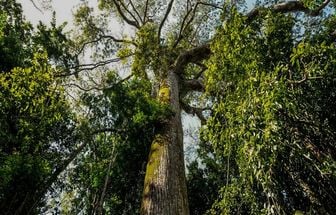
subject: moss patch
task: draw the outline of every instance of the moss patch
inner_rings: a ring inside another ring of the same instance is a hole
[[[165,80],[161,85],[159,89],[159,98],[158,96],[159,101],[165,104],[168,104],[170,100],[170,90],[169,86],[166,82]]]
[[[146,174],[145,178],[144,191],[144,196],[146,196],[148,195],[150,191],[151,183],[156,176],[157,172],[159,168],[161,158],[160,160],[160,158],[163,152],[163,148],[166,141],[163,137],[162,135],[157,135],[154,140],[151,146],[150,154],[149,156],[149,160],[147,164]]]

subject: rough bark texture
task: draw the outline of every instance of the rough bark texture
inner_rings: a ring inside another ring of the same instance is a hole
[[[158,95],[158,99],[163,103],[170,104],[175,114],[165,122],[158,128],[156,136],[152,144],[150,153],[147,165],[141,210],[141,215],[189,215],[189,211],[187,193],[185,172],[183,150],[183,134],[181,120],[181,111],[179,101],[179,78],[177,74],[172,71],[168,74],[167,79],[161,84]]]

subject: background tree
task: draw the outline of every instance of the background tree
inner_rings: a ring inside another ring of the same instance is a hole
[[[56,70],[51,67],[50,62],[52,58],[56,65],[66,65],[64,60],[61,56],[66,55],[65,48],[66,40],[62,32],[62,27],[56,27],[54,19],[51,29],[41,24],[39,26],[40,30],[36,32],[30,23],[26,22],[22,14],[21,6],[14,1],[0,1],[0,102],[0,173],[1,177],[0,184],[0,210],[5,214],[28,214],[35,213],[38,207],[43,205],[45,195],[57,177],[69,162],[77,143],[78,135],[75,130],[76,126],[75,115],[70,111],[68,102],[64,94],[64,89],[60,86],[61,80],[57,78]],[[55,52],[59,48],[63,51]],[[68,58],[67,63],[72,59]],[[63,47],[58,44],[62,43]]]
[[[128,67],[125,74],[133,76],[129,79],[137,79],[150,83],[150,91],[144,92],[149,97],[153,97],[164,106],[169,105],[173,114],[169,114],[154,126],[155,134],[152,141],[151,151],[148,159],[145,178],[141,214],[189,214],[184,167],[183,146],[183,136],[181,120],[181,101],[183,101],[183,108],[191,113],[196,110],[188,105],[189,92],[203,90],[203,86],[198,80],[202,75],[204,67],[201,63],[203,57],[209,55],[210,51],[207,45],[192,49],[196,46],[202,45],[202,40],[206,40],[205,27],[210,12],[219,8],[215,5],[202,4],[195,1],[188,1],[181,5],[185,11],[177,9],[176,3],[172,0],[166,6],[160,1],[99,1],[102,16],[96,17],[86,2],[78,9],[75,19],[79,26],[81,36],[78,40],[79,44],[79,51],[82,51],[91,44],[95,49],[95,57],[101,57],[97,63],[92,63],[93,67],[116,61],[108,58],[117,55]],[[108,22],[105,18],[116,15],[122,23],[127,23],[134,32],[134,36],[127,36],[119,38],[109,31]],[[172,19],[172,13],[176,13],[178,20]],[[191,25],[195,21],[198,26]],[[193,61],[194,65],[187,67]]]
[[[330,206],[335,204],[335,147],[334,106],[335,66],[335,38],[333,34],[334,28],[330,24],[335,22],[335,15],[327,14],[319,18],[309,16],[321,14],[321,9],[330,1],[325,1],[323,5],[301,2],[292,2],[277,4],[267,8],[257,8],[246,16],[233,9],[224,17],[224,24],[218,31],[212,45],[213,54],[208,62],[207,83],[207,92],[214,104],[212,114],[202,135],[206,142],[205,146],[213,148],[214,161],[227,168],[225,181],[220,192],[220,196],[208,214],[239,214],[243,213],[256,214],[292,214],[298,211],[310,214],[332,214],[333,210]],[[279,12],[292,11],[296,13],[287,15]],[[287,4],[289,10],[283,10]],[[307,14],[297,13],[303,10]]]

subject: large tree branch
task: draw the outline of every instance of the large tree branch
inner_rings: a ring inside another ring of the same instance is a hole
[[[133,10],[136,14],[138,17],[140,21],[140,22],[144,23],[144,19],[143,21],[141,16],[140,15],[140,14],[136,8],[133,2],[131,1],[133,0],[129,0],[129,2]]]
[[[188,63],[195,63],[205,59],[210,56],[211,52],[209,44],[205,44],[187,51],[178,56],[174,64],[175,72],[179,73],[183,72]],[[292,12],[297,12],[301,11],[307,13],[312,16],[317,16],[330,2],[330,0],[325,0],[317,9],[311,10],[304,5],[301,1],[291,1],[280,3],[274,5],[269,8],[275,12],[281,13]],[[246,15],[247,19],[251,20],[260,14],[260,12],[267,8],[259,7],[254,9]]]
[[[183,73],[184,70],[188,63],[198,63],[203,60],[209,57],[211,53],[210,46],[209,44],[205,44],[203,45],[202,45],[184,52],[178,56],[174,64],[174,68],[175,72],[180,74]]]
[[[310,11],[310,15],[313,16],[318,16],[323,9],[329,4],[330,0],[325,0],[319,7],[314,10]]]
[[[187,10],[187,13],[182,22],[178,37],[175,42],[173,47],[175,48],[183,38],[183,33],[186,28],[187,30],[187,27],[191,24],[195,17],[198,5],[201,3],[197,2],[194,7],[195,8],[191,8],[188,12]],[[192,14],[192,15],[190,19],[189,19],[187,23],[185,23],[187,20],[190,14],[191,12]]]
[[[124,10],[134,19],[132,20],[136,22],[139,27],[140,25],[135,15],[129,10],[127,5],[124,4],[124,2],[119,0],[119,1],[121,5],[124,9]],[[140,20],[141,22],[141,19]]]
[[[148,9],[149,0],[146,0],[144,12],[143,19],[143,23],[146,23],[147,19],[146,21],[147,17],[147,13]]]
[[[278,13],[297,12],[303,12],[311,16],[315,16],[319,15],[322,10],[329,4],[330,0],[325,0],[319,7],[314,10],[310,10],[310,9],[306,7],[302,1],[291,1],[279,3],[272,6],[268,8],[263,7],[259,7],[255,8],[249,12],[246,16],[247,16],[247,20],[250,21],[260,14],[261,11],[265,9],[269,9],[274,12]]]
[[[182,80],[181,83],[182,87],[182,91],[188,92],[193,91],[204,92],[205,88],[204,85],[201,80],[197,79],[194,79],[190,80]]]
[[[175,0],[171,0],[168,5],[166,12],[160,24],[158,31],[158,43],[160,43],[161,32],[165,22],[167,19],[169,15],[173,5],[174,1]]]
[[[120,3],[119,5],[118,0],[112,0],[112,1],[114,4],[119,14],[126,23],[137,28],[141,28],[140,27],[136,20],[132,20],[128,18],[122,9]]]

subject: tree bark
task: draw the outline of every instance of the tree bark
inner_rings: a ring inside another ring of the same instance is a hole
[[[156,135],[152,143],[147,165],[142,202],[141,211],[141,215],[189,215],[185,170],[184,162],[183,141],[183,135],[181,119],[181,110],[179,102],[179,77],[173,70],[169,72],[167,79],[160,84],[158,96],[157,97],[160,102],[164,104],[169,104],[172,109],[173,109],[174,115],[159,125],[156,131]]]

